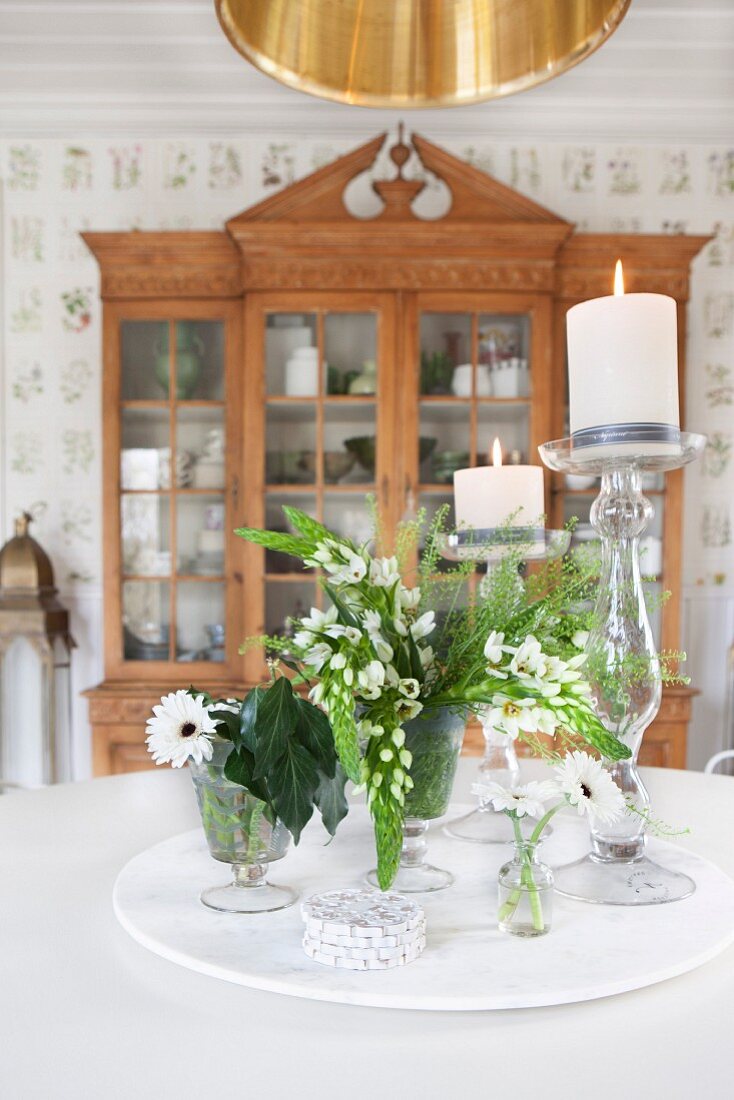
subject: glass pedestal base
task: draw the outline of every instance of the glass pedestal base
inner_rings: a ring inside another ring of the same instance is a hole
[[[238,914],[252,914],[278,911],[291,906],[298,899],[298,893],[290,887],[278,886],[265,882],[255,886],[241,886],[234,883],[206,889],[200,894],[200,900],[206,907],[219,912]]]
[[[265,879],[267,868],[266,861],[261,864],[232,864],[232,881],[225,887],[210,887],[199,894],[202,904],[220,913],[275,913],[279,909],[286,909],[296,901],[299,892],[288,887],[276,887]]]
[[[403,894],[427,892],[433,892],[448,888],[454,883],[454,877],[449,871],[441,869],[427,863],[423,863],[411,866],[401,865],[393,882],[390,887],[390,891]],[[366,880],[369,885],[380,889],[375,868],[367,874]]]
[[[514,844],[516,839],[511,821],[504,813],[495,811],[488,807],[480,807],[448,823],[443,830],[446,835],[452,838],[480,844]],[[537,823],[534,819],[521,819],[521,833],[528,838]],[[551,835],[554,830],[548,825],[543,834],[544,839]]]
[[[609,861],[589,854],[580,860],[552,870],[557,894],[573,899],[596,904],[626,906],[642,906],[660,904],[681,900],[693,894],[696,888],[695,882],[687,875],[666,869],[643,855],[636,859]]]

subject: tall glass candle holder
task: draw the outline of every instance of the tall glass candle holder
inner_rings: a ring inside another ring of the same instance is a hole
[[[591,522],[601,539],[601,565],[594,627],[588,641],[589,660],[587,670],[598,712],[606,728],[632,750],[629,758],[606,766],[634,809],[613,825],[591,825],[591,851],[582,859],[554,870],[555,889],[565,896],[594,903],[630,906],[656,904],[683,899],[695,891],[695,883],[687,876],[658,865],[646,855],[646,828],[650,801],[636,764],[643,736],[659,710],[661,699],[660,666],[647,611],[640,567],[639,542],[655,511],[641,490],[642,473],[671,471],[686,465],[702,452],[706,438],[665,425],[640,424],[603,427],[540,446],[539,451],[546,466],[562,473],[601,476],[601,489],[591,508]]]
[[[522,527],[508,527],[487,530],[463,529],[445,537],[440,548],[443,558],[458,562],[470,560],[486,564],[487,575],[481,583],[486,585],[494,567],[511,553],[524,562],[546,560],[563,556],[567,552],[571,537],[569,531]],[[512,824],[506,814],[496,811],[489,802],[480,800],[477,808],[444,826],[444,832],[452,838],[481,844],[513,844],[515,840]],[[479,766],[479,778],[485,782],[497,782],[507,787],[519,782],[520,769],[513,740],[496,731],[486,718],[489,708],[482,708],[478,714],[485,740],[485,750]],[[534,822],[530,820],[522,826],[532,828]],[[546,837],[553,831],[547,828]]]

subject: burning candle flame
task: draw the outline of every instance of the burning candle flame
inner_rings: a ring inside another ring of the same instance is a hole
[[[614,296],[621,296],[625,294],[623,268],[621,259],[617,259],[615,267],[614,282]]]
[[[499,438],[495,438],[492,447],[491,454],[492,466],[501,466],[503,462],[501,446],[500,443]]]

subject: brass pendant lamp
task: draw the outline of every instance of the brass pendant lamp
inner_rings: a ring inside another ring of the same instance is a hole
[[[606,40],[622,20],[632,0],[215,0],[220,23],[234,47],[258,68],[287,86],[327,99],[355,105],[401,109],[466,105],[524,90],[559,75],[589,55]]]

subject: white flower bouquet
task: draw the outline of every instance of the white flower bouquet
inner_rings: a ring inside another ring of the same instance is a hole
[[[489,712],[493,727],[511,737],[532,740],[541,734],[581,738],[610,760],[629,757],[629,749],[606,731],[595,712],[588,683],[582,678],[583,644],[589,616],[576,610],[591,593],[595,576],[574,561],[550,563],[526,581],[519,577],[520,553],[511,551],[493,570],[480,597],[469,580],[475,564],[466,562],[442,572],[438,546],[446,526],[446,509],[441,509],[427,529],[422,517],[399,528],[395,556],[379,557],[332,531],[297,509],[283,508],[294,534],[243,528],[236,533],[255,544],[298,557],[307,567],[319,569],[327,607],[295,621],[293,637],[260,640],[297,674],[294,683],[308,684],[310,700],[327,714],[340,764],[350,779],[365,790],[375,829],[380,887],[389,888],[399,864],[403,821],[415,780],[403,726],[418,716],[447,708]],[[417,569],[410,577],[406,565],[422,540],[424,546]]]

